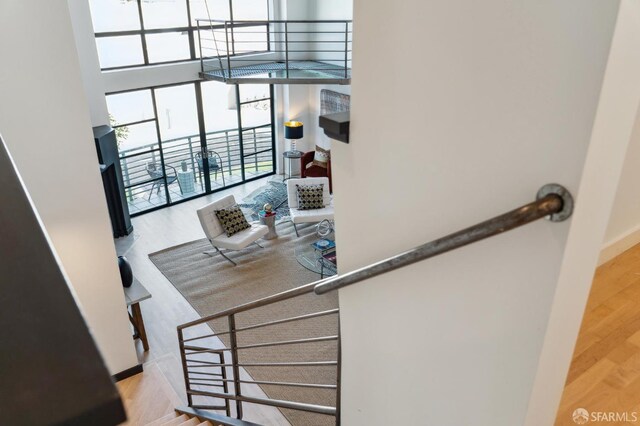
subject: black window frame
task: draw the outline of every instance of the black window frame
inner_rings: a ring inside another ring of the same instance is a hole
[[[143,56],[143,62],[129,65],[125,65],[110,67],[101,67],[101,71],[108,71],[137,68],[141,67],[181,63],[196,61],[200,60],[199,53],[196,48],[196,39],[198,30],[198,26],[193,24],[190,1],[188,0],[183,0],[186,4],[187,18],[188,26],[164,28],[146,29],[144,23],[144,14],[142,6],[142,0],[135,0],[138,6],[138,16],[140,24],[140,29],[119,31],[107,31],[94,33],[95,39],[123,36],[139,36],[140,38]],[[148,53],[146,35],[163,34],[165,33],[187,33],[189,45],[190,58],[186,59],[182,59],[158,62],[150,62]],[[269,52],[271,49],[271,44],[268,40],[266,45],[267,49],[253,52],[247,52],[240,54],[233,53],[229,56],[234,57]],[[233,21],[233,4],[235,0],[228,0],[229,4],[230,20]],[[267,15],[270,15],[271,0],[264,0],[267,7]],[[255,26],[265,26],[265,30],[268,39],[269,33],[268,24],[264,23]],[[211,27],[215,30],[225,29],[225,25],[215,25]],[[216,56],[209,56],[206,58],[216,58]],[[235,44],[233,48],[235,51]]]
[[[269,98],[262,98],[240,103],[240,85],[234,85],[235,89],[236,101],[238,105],[238,119],[236,123],[240,141],[241,150],[245,150],[241,134],[245,131],[253,129],[253,127],[242,128],[241,105],[268,100],[270,101],[270,114],[271,148],[265,151],[271,151],[272,171],[258,176],[247,178],[245,174],[245,168],[244,157],[258,155],[264,152],[241,154],[241,168],[242,178],[240,182],[230,184],[220,188],[214,189],[208,184],[209,189],[189,197],[173,201],[169,195],[165,172],[161,179],[165,182],[164,190],[167,202],[149,209],[132,213],[130,217],[134,217],[195,199],[257,180],[277,174],[276,136],[275,97],[274,85],[269,83]],[[164,169],[166,165],[162,144],[163,144],[157,113],[157,103],[155,90],[165,88],[193,84],[196,96],[196,112],[198,116],[200,142],[207,141],[207,136],[204,118],[204,105],[202,101],[201,83],[209,83],[201,80],[191,80],[153,86],[148,86],[105,93],[105,96],[115,95],[147,90],[151,92],[153,107],[154,117],[139,121],[124,123],[113,123],[113,129],[148,122],[154,122],[156,126],[158,148],[146,150],[123,156],[118,152],[120,161],[152,152],[157,152]],[[146,184],[159,179],[148,179],[150,180],[128,185],[127,189]],[[265,127],[270,124],[264,124],[255,128]],[[210,177],[205,175],[207,181]]]

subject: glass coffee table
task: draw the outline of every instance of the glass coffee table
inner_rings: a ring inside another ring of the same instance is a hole
[[[299,264],[311,271],[318,274],[323,278],[337,274],[337,266],[335,244],[332,240],[318,240],[312,244],[308,244],[295,250],[295,256]],[[331,243],[327,246],[323,245],[323,241],[328,241]]]

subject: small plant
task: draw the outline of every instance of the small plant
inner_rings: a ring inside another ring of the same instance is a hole
[[[109,119],[111,127],[114,128],[115,133],[117,141],[117,146],[120,150],[121,143],[125,141],[128,137],[129,133],[129,128],[126,126],[119,126],[114,117],[109,113]]]

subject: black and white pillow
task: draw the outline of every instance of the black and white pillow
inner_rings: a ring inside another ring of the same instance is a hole
[[[215,211],[216,216],[227,235],[229,237],[235,234],[251,227],[238,205],[224,209]]]
[[[319,209],[324,207],[324,184],[297,185],[296,185],[298,201],[298,209],[303,210]]]

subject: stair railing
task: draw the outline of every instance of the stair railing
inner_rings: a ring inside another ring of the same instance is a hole
[[[177,327],[189,407],[201,409],[224,409],[230,417],[229,401],[235,401],[237,418],[242,419],[242,403],[245,402],[336,416],[336,424],[340,424],[340,383],[341,369],[339,333],[315,338],[261,343],[249,345],[239,345],[237,333],[264,328],[278,324],[293,323],[323,316],[340,314],[338,308],[242,327],[236,327],[236,318],[238,314],[311,293],[324,294],[467,245],[514,229],[545,217],[554,222],[565,221],[573,212],[573,198],[568,190],[558,184],[547,184],[537,192],[536,200],[506,213],[400,254],[354,271],[321,280],[229,309]],[[337,359],[318,362],[291,362],[243,363],[238,360],[238,351],[251,348],[301,344],[316,341],[326,341],[337,340]],[[270,382],[240,379],[240,367],[271,367],[284,366],[311,367],[320,365],[337,367],[335,384],[317,384]],[[328,388],[337,390],[335,406],[323,406],[298,402],[251,397],[243,394],[242,384]],[[212,332],[194,336],[184,336],[188,331],[226,317],[229,330],[222,332]],[[225,406],[213,406],[193,404],[193,396],[205,396],[225,400]],[[225,348],[213,348],[197,341],[228,335],[229,345]],[[204,381],[199,378],[205,375],[206,385],[222,387],[222,393],[197,389]],[[192,356],[208,354],[219,358],[212,360],[196,360]],[[232,379],[227,377],[225,368],[233,369]],[[203,372],[200,368],[217,370]],[[234,385],[231,393],[229,384]]]
[[[242,350],[333,341],[337,343],[338,355],[340,342],[339,331],[335,334],[310,338],[273,341],[267,341],[245,345],[239,343],[239,334],[251,330],[265,329],[268,337],[268,327],[284,324],[295,325],[315,318],[338,315],[339,309],[321,310],[300,315],[241,327],[237,325],[238,314],[312,293],[315,282],[223,311],[179,326],[178,334],[188,405],[194,409],[215,410],[225,410],[228,416],[232,416],[229,400],[235,403],[235,418],[243,419],[243,402],[334,416],[339,425],[340,375],[339,355],[334,359],[315,361],[302,360],[293,362],[281,362],[274,360],[269,362],[251,363],[239,361]],[[265,381],[242,379],[240,369],[247,367],[252,368],[275,367],[309,368],[318,367],[330,367],[336,370],[334,383],[301,383]],[[248,396],[243,391],[244,385],[263,385],[307,388],[328,389],[337,391],[335,405],[329,406]],[[223,319],[228,328],[223,332],[213,331],[209,328],[202,329],[202,325]],[[193,402],[196,396],[225,401],[223,405],[211,405]],[[226,339],[228,348],[213,347],[212,338]],[[206,390],[213,387],[221,390]],[[231,370],[231,374],[227,375],[227,369]]]

